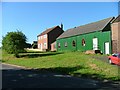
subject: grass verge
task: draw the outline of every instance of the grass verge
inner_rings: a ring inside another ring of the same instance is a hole
[[[3,51],[2,58],[2,62],[12,64],[23,66],[29,68],[31,68],[41,70],[47,70],[55,72],[59,72],[72,75],[75,76],[81,77],[85,77],[99,79],[117,80],[120,80],[120,78],[118,78],[118,67],[114,65],[110,65],[107,63],[100,60],[98,60],[92,57],[92,55],[85,55],[84,53],[78,52],[45,52],[33,52],[22,53],[20,54],[20,58],[15,58],[14,55],[10,54],[7,54],[7,53]]]

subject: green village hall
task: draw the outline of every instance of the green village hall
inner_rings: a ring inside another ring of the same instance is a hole
[[[89,50],[99,50],[101,53],[106,54],[111,54],[112,52],[112,36],[111,23],[114,22],[115,18],[113,17],[109,17],[111,18],[104,19],[99,21],[84,25],[76,27],[69,29],[62,34],[57,38],[57,51],[79,51],[83,52]]]

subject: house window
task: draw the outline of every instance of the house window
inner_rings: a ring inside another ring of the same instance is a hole
[[[73,39],[72,46],[74,46],[75,48],[76,44],[76,43]]]
[[[38,40],[40,40],[40,36],[39,35]]]
[[[47,38],[47,35],[45,33],[44,38]]]
[[[48,43],[44,43],[44,47],[46,48],[47,44]]]
[[[42,39],[42,36],[40,36],[40,39]]]
[[[58,43],[58,48],[60,48],[60,43]]]
[[[67,42],[66,43],[65,41],[64,46],[67,47]]]
[[[41,48],[41,44],[38,44],[38,48],[42,49]]]
[[[82,46],[85,46],[85,39],[82,39]]]

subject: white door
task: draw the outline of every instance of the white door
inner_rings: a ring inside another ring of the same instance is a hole
[[[98,50],[98,38],[93,38],[93,50]]]
[[[105,54],[110,54],[109,51],[109,42],[106,42],[105,45]]]

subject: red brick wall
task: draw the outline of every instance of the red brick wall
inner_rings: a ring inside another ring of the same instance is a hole
[[[51,50],[51,44],[56,41],[56,40],[64,31],[59,27],[56,28],[50,32],[49,31],[48,38],[48,49]]]
[[[120,52],[120,21],[118,24],[118,52]]]
[[[39,36],[38,37],[38,49],[40,49],[42,51],[44,49],[48,49],[48,35],[45,39],[44,36],[45,35],[43,35]],[[41,47],[43,48],[39,48],[39,43],[40,44],[43,45]],[[47,46],[45,47],[44,48],[44,44],[45,42]],[[39,37],[40,37],[42,38],[39,39]],[[46,35],[47,35],[47,34],[46,33]]]
[[[118,23],[114,23],[111,25],[112,31],[112,49],[113,53],[120,52],[120,22],[116,22]]]
[[[51,44],[51,51],[56,51],[56,42],[55,42]]]
[[[45,42],[47,44],[47,48],[44,49],[51,50],[51,44],[56,41],[56,39],[64,32],[59,26],[55,28],[47,34],[47,38],[44,38],[44,35],[42,35],[42,39],[39,39],[40,36],[38,36],[38,49],[39,49],[42,51],[44,50],[42,50],[43,49],[45,48],[43,47]],[[40,49],[39,46],[39,44],[43,44],[42,45],[42,49]]]

